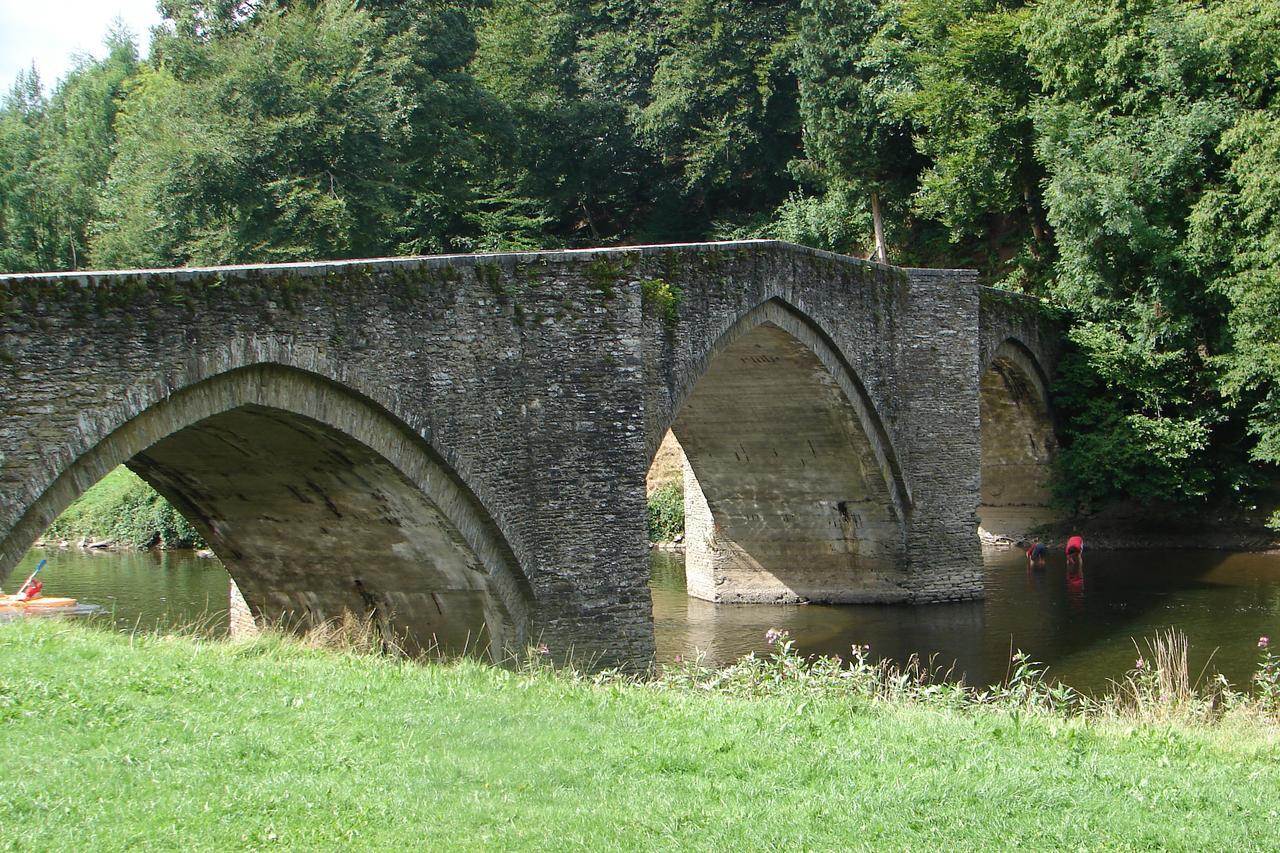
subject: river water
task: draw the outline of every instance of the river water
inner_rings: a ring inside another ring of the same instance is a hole
[[[1220,671],[1236,684],[1246,683],[1257,660],[1258,636],[1280,637],[1280,555],[1205,551],[1146,551],[1089,552],[1082,579],[1068,578],[1061,555],[1051,555],[1047,568],[1029,571],[1020,551],[989,552],[984,556],[987,596],[984,601],[914,607],[867,605],[826,606],[716,605],[686,597],[682,555],[654,551],[652,589],[659,663],[703,653],[710,664],[724,664],[750,652],[767,653],[764,635],[769,628],[788,629],[803,654],[847,654],[852,643],[869,645],[873,655],[902,660],[913,653],[928,657],[974,684],[990,684],[1005,677],[1011,648],[1021,649],[1049,667],[1050,676],[1083,690],[1098,690],[1130,668],[1145,640],[1170,627],[1182,630],[1190,639],[1193,675],[1210,660],[1210,671]],[[107,620],[122,630],[168,628],[198,624],[213,634],[227,631],[228,576],[217,560],[197,558],[189,552],[99,553],[53,550],[31,552],[10,576],[5,588],[16,587],[42,556],[50,560],[42,575],[46,594],[71,596],[103,607],[93,618]]]

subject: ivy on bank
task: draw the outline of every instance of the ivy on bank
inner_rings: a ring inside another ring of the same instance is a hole
[[[49,540],[72,540],[109,541],[117,546],[140,549],[151,548],[201,548],[207,545],[192,525],[166,500],[136,475],[124,467],[118,467],[69,506],[47,530],[44,539]]]

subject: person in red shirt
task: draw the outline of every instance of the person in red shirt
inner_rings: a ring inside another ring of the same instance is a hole
[[[1072,535],[1066,542],[1065,550],[1067,558],[1068,565],[1075,565],[1082,568],[1084,544],[1082,537],[1078,535]]]
[[[39,596],[43,587],[42,581],[36,580],[22,591],[17,598],[22,601],[31,601]]]

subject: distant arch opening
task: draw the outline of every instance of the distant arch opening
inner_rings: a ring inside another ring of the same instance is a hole
[[[120,426],[60,476],[18,525],[38,532],[91,483],[123,461],[190,521],[222,561],[253,614],[266,620],[300,628],[341,617],[345,611],[373,617],[379,630],[412,653],[482,651],[501,659],[528,641],[531,595],[509,547],[478,501],[425,442],[387,412],[317,376],[289,368],[263,364],[226,373],[176,393]]]
[[[761,306],[727,332],[708,354],[702,370],[680,404],[670,430],[682,453],[687,590],[690,595],[711,601],[749,603],[895,601],[907,598],[902,582],[904,490],[875,414],[852,373],[812,324],[788,306],[775,301]]]
[[[981,445],[982,449],[979,518],[979,534],[985,540],[1021,539],[1037,526],[1053,520],[1051,481],[1052,462],[1058,448],[1044,375],[1029,352],[1013,340],[1001,343],[980,381]]]

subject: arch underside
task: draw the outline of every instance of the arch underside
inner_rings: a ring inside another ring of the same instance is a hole
[[[1051,469],[1057,443],[1042,374],[1029,354],[1013,342],[1004,342],[979,381],[982,447],[979,525],[985,537],[1020,539],[1037,526],[1054,520],[1055,514],[1051,506]]]
[[[894,601],[906,598],[903,584],[903,524],[886,461],[864,427],[866,414],[855,409],[848,390],[815,350],[822,342],[799,340],[786,315],[776,309],[733,337],[710,361],[675,418],[671,429],[685,451],[686,570],[690,595],[717,602]]]
[[[299,628],[342,617],[344,611],[373,616],[378,629],[410,652],[484,650],[501,657],[527,643],[530,596],[508,547],[473,497],[415,435],[388,414],[308,373],[262,364],[221,375],[172,396],[116,430],[47,489],[37,516],[52,517],[90,483],[122,461],[155,488],[195,525],[225,565],[253,613],[268,622]]]

